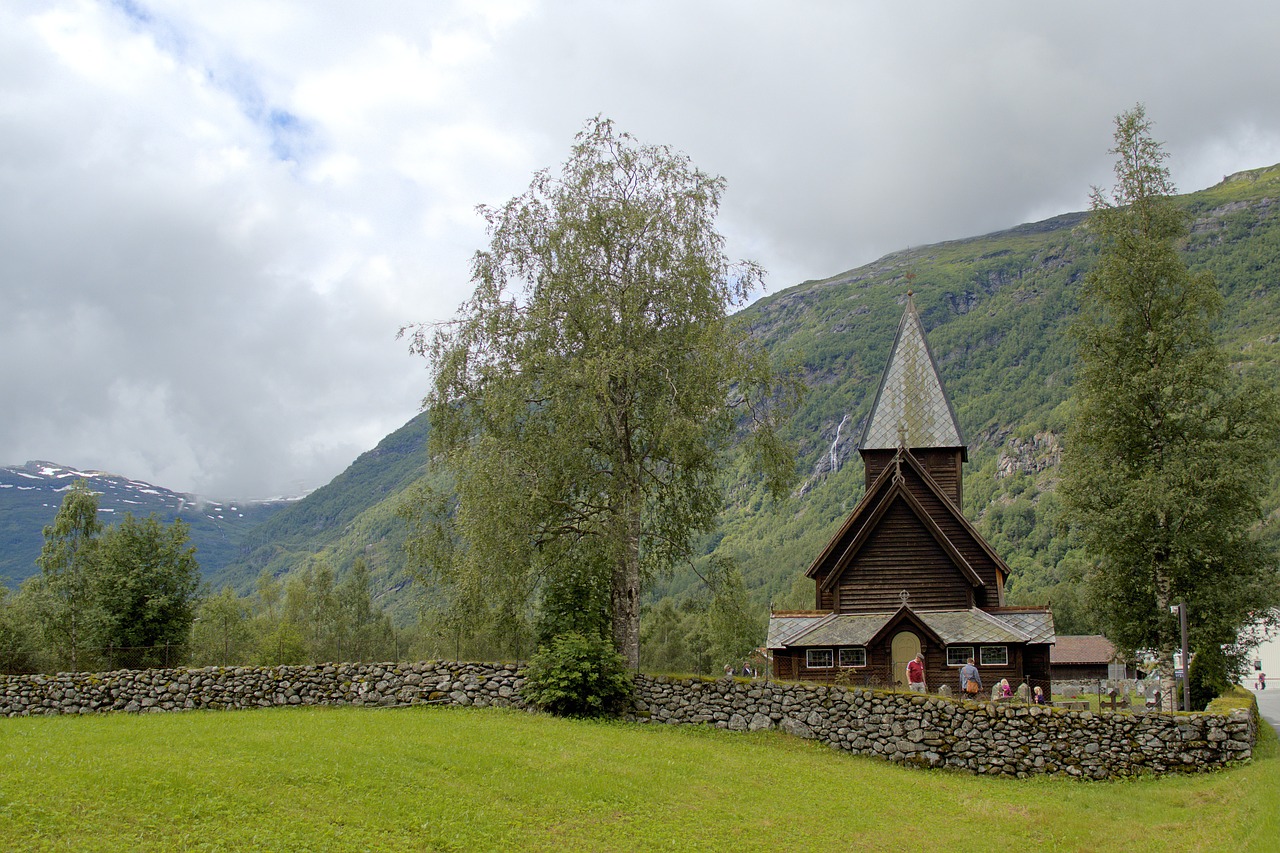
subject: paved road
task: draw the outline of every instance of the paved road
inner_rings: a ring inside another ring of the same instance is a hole
[[[1269,689],[1261,691],[1253,691],[1257,699],[1260,715],[1275,729],[1280,733],[1280,689],[1269,685]]]

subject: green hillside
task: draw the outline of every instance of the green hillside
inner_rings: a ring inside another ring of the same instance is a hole
[[[390,610],[403,610],[403,602],[388,600],[406,585],[402,573],[405,524],[395,513],[403,490],[424,475],[427,459],[426,445],[427,419],[423,413],[383,439],[374,449],[360,455],[345,471],[328,484],[277,514],[252,532],[242,547],[243,557],[232,562],[210,578],[215,589],[228,584],[243,593],[251,591],[257,577],[264,569],[277,577],[314,560],[325,560],[341,573],[360,555],[368,563],[376,599]]]
[[[915,248],[823,280],[806,282],[757,302],[740,315],[779,359],[802,365],[810,393],[789,427],[800,451],[796,490],[788,501],[772,503],[743,467],[729,466],[727,503],[721,527],[705,545],[739,561],[752,597],[760,605],[810,605],[813,584],[800,580],[810,560],[862,494],[862,468],[855,448],[910,287],[970,449],[964,489],[966,510],[1015,570],[1008,591],[1013,601],[1052,602],[1063,634],[1090,628],[1089,615],[1078,605],[1076,581],[1086,558],[1057,532],[1054,489],[1058,442],[1068,422],[1072,352],[1065,331],[1075,310],[1076,286],[1094,259],[1080,212],[988,235]],[[401,548],[405,528],[394,512],[402,491],[425,471],[425,421],[420,415],[355,462],[342,476],[254,531],[249,557],[228,567],[219,578],[246,589],[263,567],[278,575],[320,555],[342,571],[361,553],[372,564],[382,592],[393,593],[403,585]],[[1241,368],[1280,377],[1280,171],[1280,166],[1233,175],[1212,188],[1180,197],[1195,222],[1186,255],[1193,268],[1213,271],[1227,299],[1219,334]],[[696,589],[697,577],[691,570],[663,581],[651,591],[654,597],[684,595]],[[1280,481],[1270,505],[1280,507]]]

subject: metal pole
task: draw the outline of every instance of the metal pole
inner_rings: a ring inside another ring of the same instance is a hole
[[[1178,606],[1181,634],[1181,649],[1183,668],[1183,710],[1189,712],[1191,708],[1189,688],[1189,664],[1188,625],[1187,607],[1185,601],[1181,601]]]

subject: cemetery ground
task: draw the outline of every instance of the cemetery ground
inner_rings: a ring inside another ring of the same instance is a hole
[[[123,714],[0,719],[0,849],[115,850],[728,850],[847,849],[1082,850],[1274,850],[1280,835],[1280,760],[1275,733],[1264,724],[1254,761],[1233,771],[1118,782],[1086,782],[1061,778],[1003,779],[907,768],[852,756],[776,732],[737,734],[714,729],[569,720],[498,709],[423,708],[382,709],[317,707],[143,715]]]

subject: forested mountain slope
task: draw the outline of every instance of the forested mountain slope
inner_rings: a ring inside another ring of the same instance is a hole
[[[277,577],[316,559],[326,561],[341,574],[359,555],[369,564],[375,596],[388,605],[387,595],[404,588],[403,553],[406,525],[396,514],[403,490],[426,473],[427,416],[422,413],[382,440],[374,449],[362,454],[341,475],[255,529],[246,540],[240,557],[211,575],[213,586],[231,585],[243,593],[251,590],[257,577],[264,569]]]
[[[820,281],[808,281],[757,302],[740,315],[779,360],[799,365],[811,391],[789,427],[800,452],[796,489],[789,500],[772,503],[742,465],[728,469],[729,492],[723,523],[705,545],[737,560],[757,605],[809,606],[813,587],[802,579],[809,562],[861,495],[863,474],[855,446],[880,377],[908,288],[912,290],[971,452],[964,485],[966,511],[1013,567],[1009,596],[1014,601],[1052,602],[1063,634],[1090,629],[1088,615],[1079,604],[1076,581],[1085,559],[1057,529],[1054,488],[1061,437],[1070,418],[1071,347],[1065,333],[1075,309],[1076,287],[1095,257],[1080,212],[988,235],[915,248]],[[369,560],[380,590],[401,602],[404,524],[394,513],[407,486],[426,472],[425,421],[421,415],[361,457],[340,477],[254,531],[245,554],[216,578],[248,590],[261,568],[278,574],[320,557],[342,572],[357,555]],[[1227,300],[1219,335],[1241,368],[1280,378],[1280,166],[1233,175],[1210,189],[1180,197],[1195,223],[1186,251],[1192,268],[1212,270]],[[696,589],[698,578],[691,570],[653,585],[652,596],[681,596]],[[1280,506],[1280,482],[1269,506]]]

